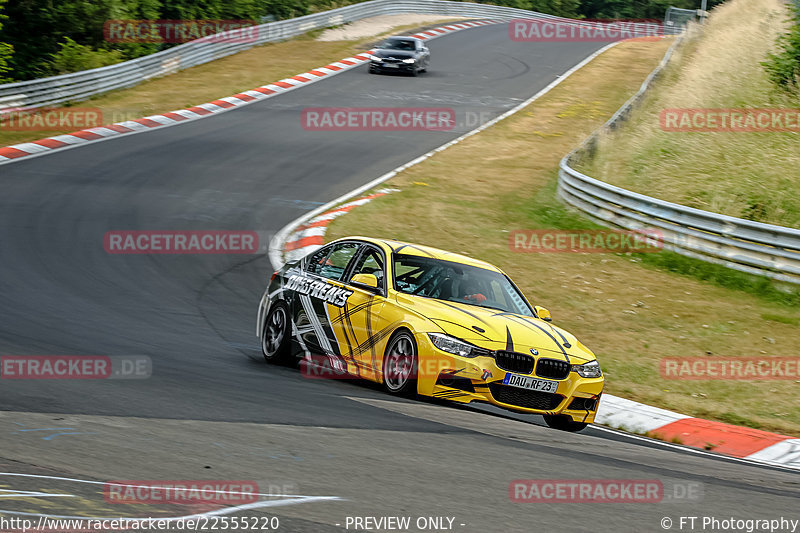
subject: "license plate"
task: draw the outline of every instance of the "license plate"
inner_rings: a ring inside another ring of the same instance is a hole
[[[531,390],[552,393],[557,392],[558,382],[534,378],[532,377],[509,373],[507,373],[503,381],[503,384],[515,387]]]
[[[397,68],[400,66],[397,64],[387,63],[383,65],[385,66],[383,67],[388,68]]]

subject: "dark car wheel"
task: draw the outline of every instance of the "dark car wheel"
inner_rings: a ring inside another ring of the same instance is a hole
[[[586,423],[578,422],[574,422],[571,417],[564,415],[544,415],[544,419],[547,425],[554,429],[571,432],[577,432],[584,429],[589,425]]]
[[[268,363],[284,363],[288,361],[290,352],[289,348],[290,332],[289,316],[287,307],[283,302],[279,301],[272,304],[264,324],[264,329],[262,333],[262,352],[265,359]]]
[[[407,395],[415,393],[417,388],[417,381],[416,377],[418,365],[417,347],[412,334],[405,329],[393,335],[388,343],[383,360],[383,384],[387,391],[393,394],[402,394]]]

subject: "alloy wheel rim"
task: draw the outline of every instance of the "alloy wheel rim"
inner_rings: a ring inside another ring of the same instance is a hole
[[[284,309],[279,307],[269,316],[262,342],[265,354],[271,356],[275,354],[281,345],[285,333],[286,319],[286,314]]]
[[[414,349],[410,339],[404,335],[397,338],[393,343],[386,356],[385,373],[384,379],[387,386],[392,390],[398,390],[405,386],[410,379],[413,370],[414,356]]]

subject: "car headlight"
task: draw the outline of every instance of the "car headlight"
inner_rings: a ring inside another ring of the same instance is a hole
[[[415,63],[416,59],[412,58],[407,58],[409,59],[403,59],[402,62],[405,63],[410,64]]]
[[[481,354],[482,350],[479,348],[470,344],[448,335],[436,333],[428,333],[428,336],[436,347],[443,351],[464,357],[473,358]]]
[[[601,368],[597,361],[593,361],[580,365],[572,365],[572,371],[577,372],[581,377],[588,378],[597,378],[602,376]]]
[[[371,56],[371,60],[375,62],[383,62],[383,58],[376,56],[372,55],[374,56]]]

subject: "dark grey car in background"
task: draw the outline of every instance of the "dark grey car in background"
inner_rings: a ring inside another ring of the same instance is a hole
[[[371,73],[388,72],[399,72],[410,73],[415,76],[419,73],[427,71],[430,60],[430,51],[420,39],[413,37],[396,36],[387,39],[373,52],[369,69]]]

